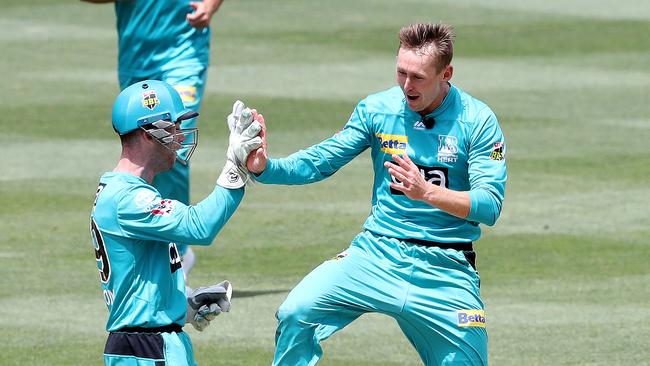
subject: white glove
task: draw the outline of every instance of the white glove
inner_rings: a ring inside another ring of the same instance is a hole
[[[190,323],[199,331],[203,331],[210,323],[214,318],[222,312],[229,312],[231,305],[230,301],[232,296],[232,285],[227,280],[218,284],[206,287],[201,287],[193,291],[188,295],[187,300],[188,304],[187,308],[186,323]]]
[[[251,151],[255,150],[262,145],[262,140],[259,134],[262,128],[261,124],[257,121],[253,121],[253,115],[251,110],[245,107],[244,103],[240,101],[236,101],[233,105],[233,112],[227,117],[228,126],[230,131],[229,144],[226,163],[217,181],[217,184],[228,189],[235,189],[243,187],[248,182],[252,182],[250,175],[246,167],[246,160]]]

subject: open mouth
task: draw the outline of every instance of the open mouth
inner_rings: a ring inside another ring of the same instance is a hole
[[[407,99],[410,101],[414,101],[418,99],[420,97],[416,95],[407,95]]]

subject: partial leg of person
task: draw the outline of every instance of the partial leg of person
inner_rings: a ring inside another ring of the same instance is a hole
[[[395,265],[395,261],[386,260],[393,253],[386,253],[384,249],[374,241],[374,237],[363,232],[354,239],[350,248],[333,259],[325,262],[308,274],[290,293],[277,312],[278,324],[276,335],[276,347],[273,366],[294,366],[315,365],[322,356],[321,342],[366,312],[378,312],[388,314],[395,314],[401,309],[406,295],[407,287],[404,278],[410,273],[410,269]]]
[[[461,251],[411,245],[410,250],[414,259],[414,268],[409,287],[409,293],[403,311],[396,316],[399,325],[427,366],[484,366],[488,365],[487,348],[487,337],[484,305],[480,297],[478,274]]]

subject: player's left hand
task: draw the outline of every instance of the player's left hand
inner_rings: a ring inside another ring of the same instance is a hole
[[[199,331],[203,331],[217,315],[223,312],[229,312],[231,307],[232,285],[227,280],[218,284],[206,287],[200,287],[190,293],[187,299],[188,304],[187,309],[186,323],[189,322]]]
[[[200,29],[208,27],[212,16],[214,12],[209,9],[207,4],[203,1],[199,2],[190,2],[190,6],[193,8],[193,12],[187,14],[186,18],[190,25],[195,28]]]
[[[230,132],[226,163],[220,175],[217,180],[217,184],[227,189],[237,189],[254,182],[250,178],[250,174],[246,166],[247,158],[251,152],[261,147],[263,143],[263,139],[259,136],[263,128],[263,116],[255,111],[245,107],[244,103],[238,100],[233,105],[233,112],[227,117],[227,122]]]
[[[419,169],[406,154],[402,155],[393,154],[392,157],[395,163],[389,162],[385,162],[384,165],[387,168],[390,175],[398,180],[401,184],[393,182],[390,183],[390,187],[403,193],[408,197],[414,200],[424,200],[427,193],[431,186],[431,183],[427,182],[420,173]]]

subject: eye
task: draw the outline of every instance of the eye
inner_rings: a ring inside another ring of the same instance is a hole
[[[398,75],[402,76],[406,76],[406,72],[402,70],[399,70],[397,71]]]

